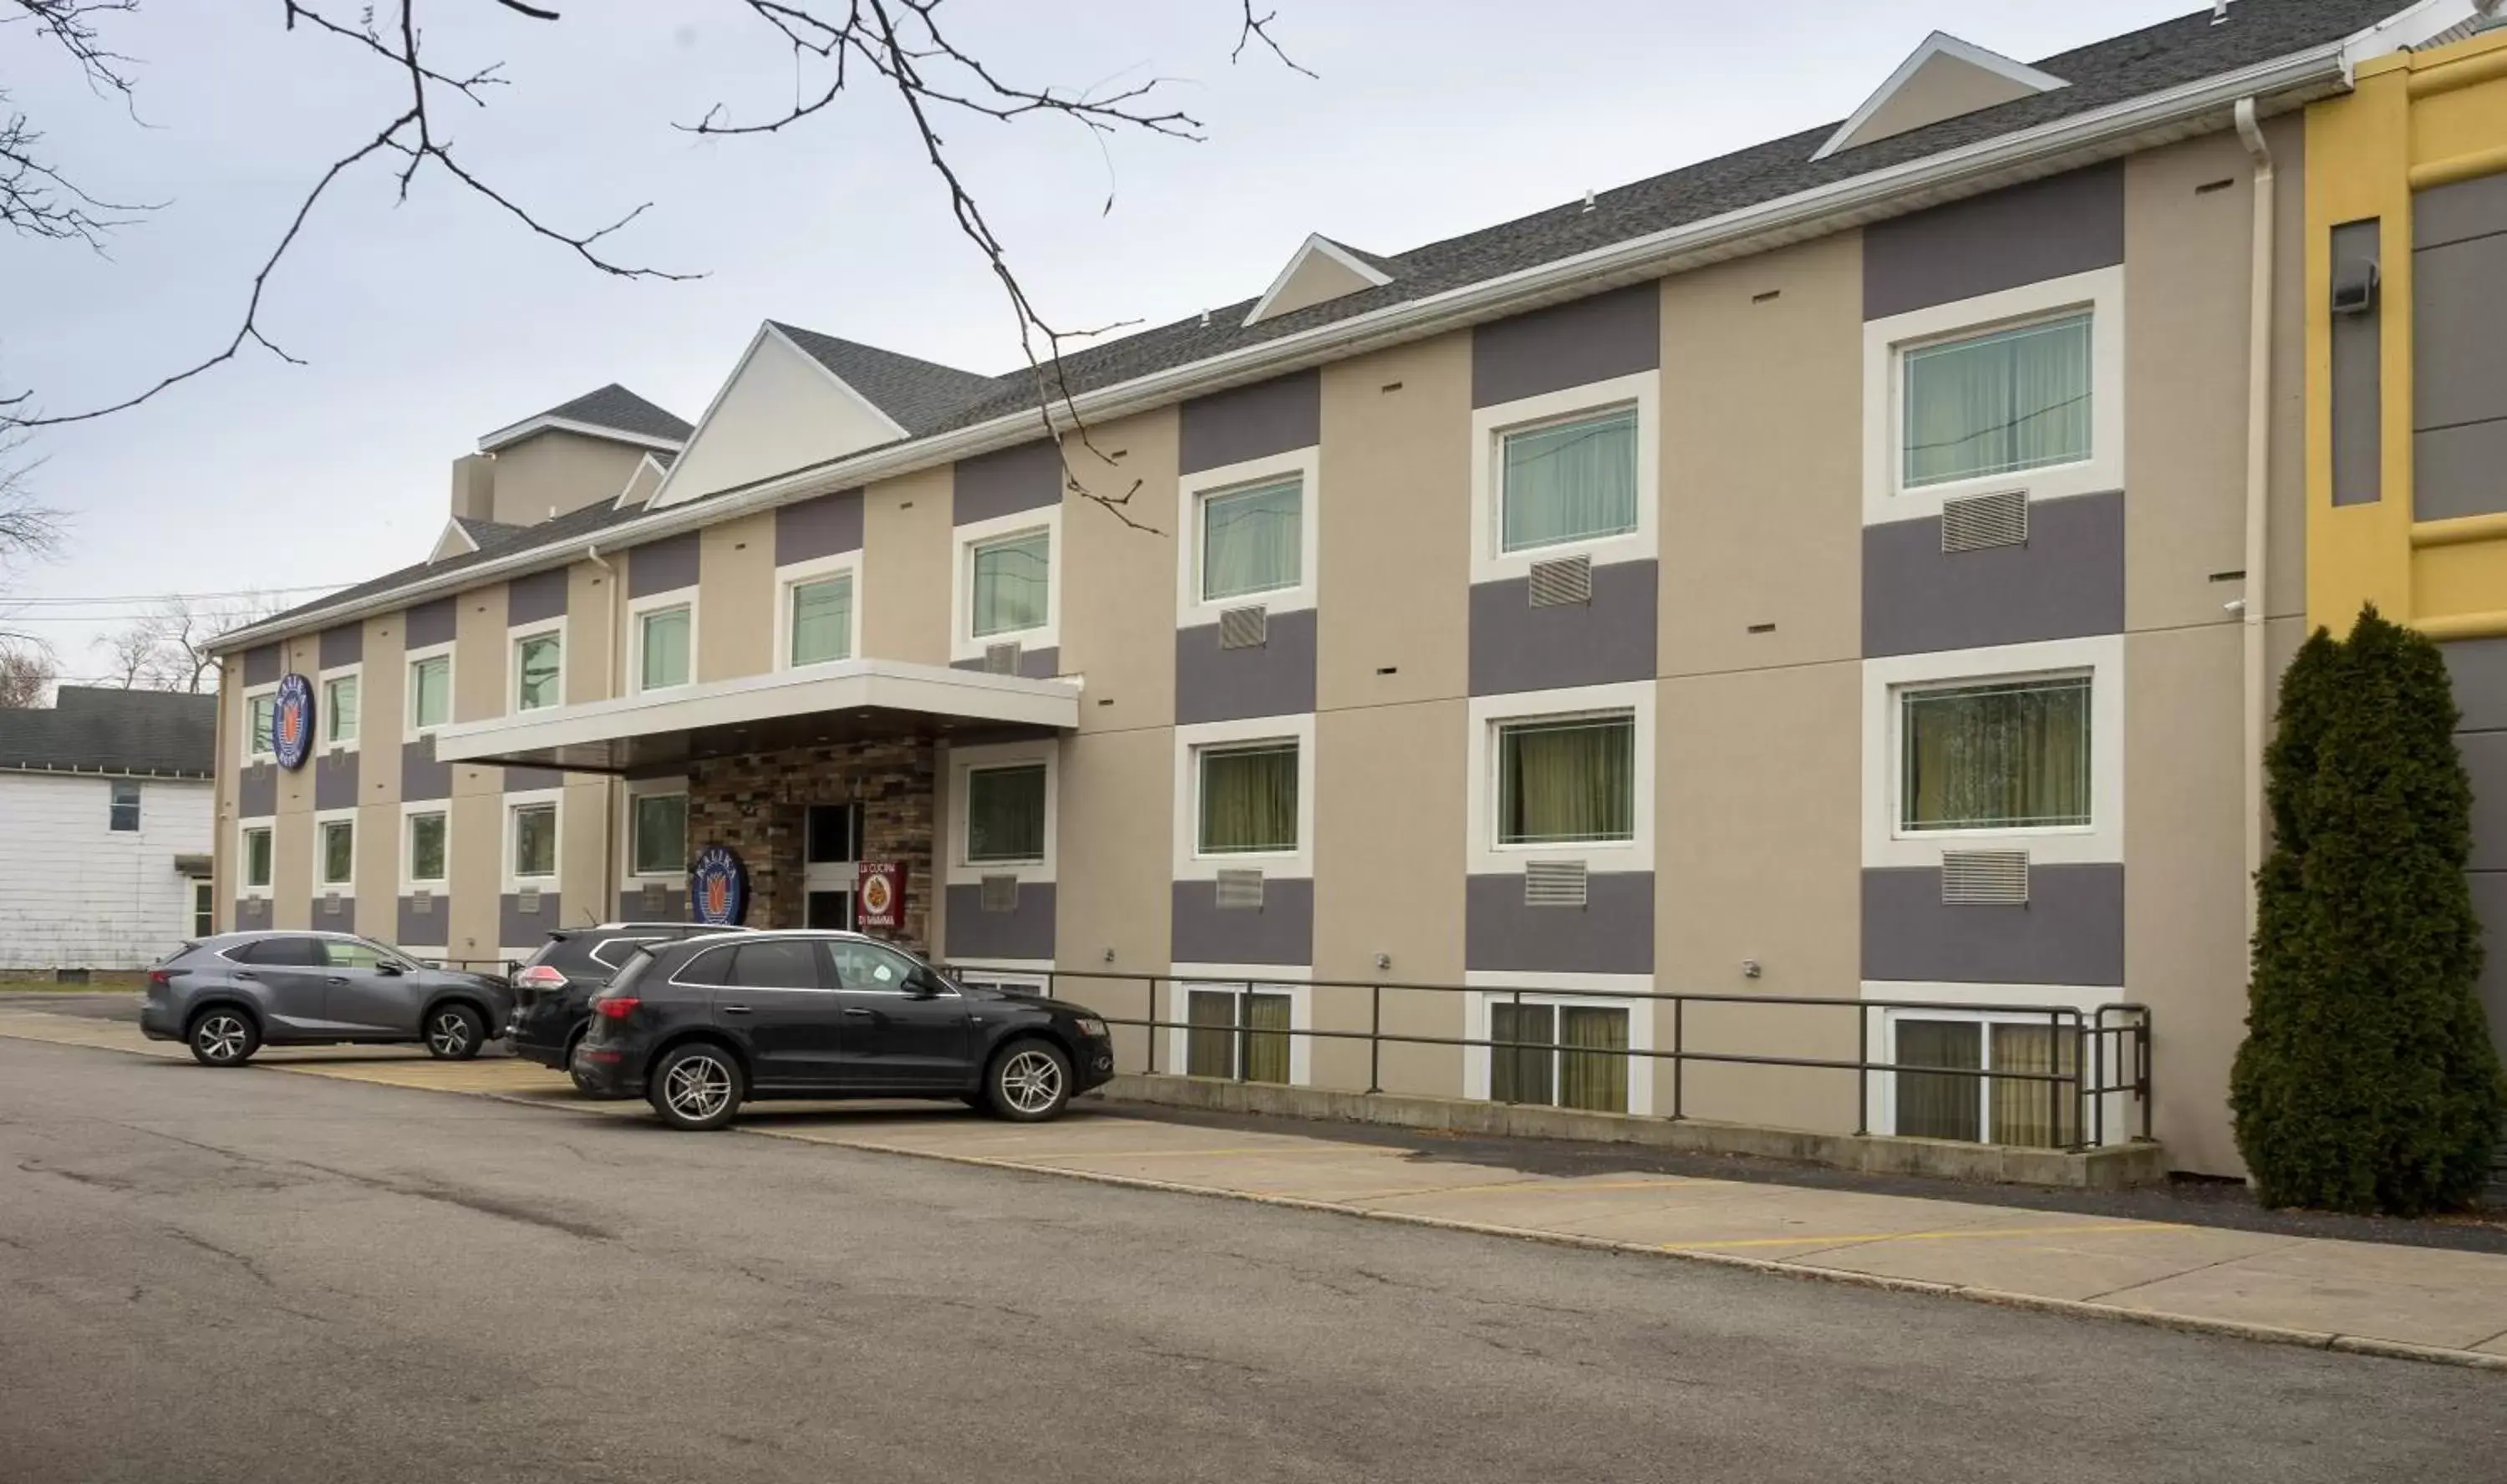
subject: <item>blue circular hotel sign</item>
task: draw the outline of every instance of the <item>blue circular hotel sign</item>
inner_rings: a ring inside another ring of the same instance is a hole
[[[745,868],[737,852],[724,845],[709,845],[698,853],[690,869],[689,906],[695,922],[710,925],[739,925],[743,921],[747,903],[747,887]]]
[[[291,771],[300,769],[310,754],[314,726],[314,700],[311,684],[301,672],[284,674],[275,693],[272,723],[272,746],[278,765]]]

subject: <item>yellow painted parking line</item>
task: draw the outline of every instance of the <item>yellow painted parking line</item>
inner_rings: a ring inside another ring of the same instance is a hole
[[[1206,1148],[1155,1149],[1123,1150],[1104,1152],[1073,1149],[1051,1151],[1061,1158],[1086,1160],[1160,1157],[1260,1155],[1313,1155],[1329,1154],[1348,1155],[1361,1150],[1371,1151],[1372,1146],[1290,1145],[1286,1146],[1230,1146]],[[1386,1150],[1388,1154],[1399,1154],[1403,1151]]]
[[[2171,1232],[2191,1229],[2184,1223],[2122,1221],[2108,1224],[2088,1225],[1953,1229],[1893,1233],[1815,1234],[1781,1237],[1665,1243],[1663,1250],[1678,1251],[1746,1249],[1812,1244],[1840,1246],[1904,1241],[1932,1241],[1977,1238],[2035,1237],[2101,1233],[2135,1233]]]
[[[1352,1197],[1364,1200],[1388,1200],[1421,1196],[1507,1191],[1551,1195],[1571,1195],[1584,1192],[1658,1189],[1729,1182],[1707,1179],[1672,1177],[1637,1180],[1575,1182],[1538,1176],[1508,1180],[1447,1186],[1425,1186]]]

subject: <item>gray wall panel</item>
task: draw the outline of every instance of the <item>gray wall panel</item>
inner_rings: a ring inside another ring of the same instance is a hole
[[[272,925],[272,903],[269,898],[239,898],[235,901],[232,922],[232,930],[239,931],[268,929]]]
[[[2472,843],[2469,866],[2475,872],[2507,871],[2507,731],[2459,732],[2455,740],[2472,787]]]
[[[1485,407],[1659,368],[1661,352],[1659,284],[1648,282],[1477,326],[1472,331],[1472,406]]]
[[[1313,711],[1316,707],[1318,613],[1310,609],[1270,615],[1265,645],[1225,651],[1218,646],[1218,626],[1212,624],[1179,630],[1176,636],[1176,721],[1179,725],[1252,717],[1290,715]]]
[[[2416,193],[2413,204],[2414,248],[2423,249],[2507,232],[2507,175],[2489,175]]]
[[[455,600],[450,597],[414,605],[404,612],[404,643],[407,650],[453,642],[455,635],[456,612]]]
[[[405,895],[397,898],[397,933],[393,940],[395,946],[412,945],[449,950],[450,919],[450,900],[445,894],[437,893],[430,896],[426,912],[417,910],[414,897]]]
[[[355,897],[345,893],[335,898],[325,896],[318,884],[310,905],[310,921],[313,930],[354,933],[359,930],[357,923],[357,902]]]
[[[502,769],[501,791],[508,793],[541,790],[563,786],[565,776],[562,770],[528,767],[506,767]]]
[[[2498,290],[2507,279],[2507,235],[2492,235],[2416,252],[2413,264],[2414,428],[2443,427],[2507,417],[2507,300]],[[2336,229],[2337,241],[2351,228]]]
[[[1862,876],[1863,976],[1866,980],[1962,983],[2117,986],[2125,983],[2125,866],[2104,864],[2034,865],[2030,874],[2030,902],[2023,906],[1947,906],[1941,901],[1941,872],[1938,867],[1866,869]]]
[[[958,461],[954,471],[953,524],[963,525],[1010,514],[1059,504],[1063,493],[1064,474],[1058,443],[1041,440]]]
[[[2125,262],[2125,171],[2121,162],[2075,171],[1871,225],[1864,229],[1865,319],[1876,319]]]
[[[2484,871],[2470,873],[2468,878],[2473,905],[2483,926],[2482,935],[2487,957],[2477,992],[2486,1011],[2490,1037],[2503,1059],[2507,1057],[2507,873]]]
[[[2464,732],[2507,729],[2507,637],[2452,641],[2439,645],[2449,669],[2451,682],[2461,717],[2457,727]]]
[[[1180,406],[1180,473],[1187,474],[1314,446],[1320,442],[1321,382],[1317,369],[1185,401]]]
[[[534,948],[542,942],[546,934],[563,923],[560,892],[552,889],[540,891],[537,912],[522,911],[520,893],[503,893],[500,898],[500,935],[498,947]]]
[[[266,817],[275,814],[276,783],[277,769],[271,762],[247,765],[239,774],[236,800],[237,817],[242,818]]]
[[[2331,391],[2333,503],[2337,505],[2371,503],[2381,498],[2381,292],[2379,308],[2333,317]],[[2380,225],[2376,219],[2334,228],[2331,252],[2338,273],[2341,265],[2379,261],[2380,250]]]
[[[1469,971],[1650,974],[1654,971],[1654,876],[1650,871],[1589,875],[1585,909],[1526,906],[1524,878],[1520,874],[1472,875],[1467,882],[1466,966]]]
[[[322,631],[319,639],[319,666],[325,670],[361,662],[363,627],[361,623],[350,623]]]
[[[2414,438],[2414,517],[2417,520],[2439,520],[2507,511],[2507,418],[2417,432]]]
[[[1953,553],[1942,551],[1942,521],[1936,517],[1872,525],[1864,530],[1863,633],[1867,658],[2119,633],[2126,627],[2126,495],[2111,492],[2034,503],[2029,509],[2030,540],[2024,545]]]
[[[402,745],[401,795],[404,801],[413,802],[450,798],[451,764],[437,761],[432,735]]]
[[[626,554],[629,563],[629,598],[636,598],[697,585],[701,573],[701,541],[699,532],[690,531],[633,548]]]
[[[945,900],[945,959],[1000,958],[1051,959],[1055,954],[1056,893],[1053,883],[1025,883],[1020,886],[1016,909],[1008,912],[986,912],[981,905],[981,886],[948,886]]]
[[[1470,598],[1470,686],[1472,695],[1491,695],[1653,678],[1656,672],[1658,565],[1652,561],[1601,564],[1592,570],[1592,602],[1534,608],[1530,605],[1528,578],[1473,585]]]
[[[1023,648],[1018,674],[1028,678],[1050,679],[1059,673],[1059,647]],[[972,671],[982,671],[985,668],[982,659],[952,662],[954,669]]]
[[[314,779],[314,808],[325,811],[354,807],[359,801],[359,753],[352,751],[325,753],[311,761]]]
[[[633,888],[621,892],[618,898],[616,920],[623,922],[689,922],[684,888],[672,887],[662,888],[649,900],[643,888]]]
[[[564,567],[559,567],[519,577],[508,582],[507,618],[508,626],[533,623],[564,616],[567,610],[569,573]]]
[[[855,488],[779,507],[776,512],[776,563],[781,565],[861,550],[864,537],[863,490]]]
[[[273,642],[245,651],[243,658],[243,683],[249,687],[275,683],[281,676],[281,648]]]
[[[1172,961],[1179,963],[1233,963],[1310,966],[1313,958],[1314,884],[1310,879],[1272,878],[1266,881],[1264,906],[1259,910],[1217,908],[1214,881],[1180,881],[1172,884]]]

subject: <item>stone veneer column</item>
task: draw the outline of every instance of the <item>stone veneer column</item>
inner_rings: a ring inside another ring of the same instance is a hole
[[[750,889],[749,926],[797,927],[804,922],[803,845],[806,808],[815,804],[861,804],[863,859],[899,861],[906,866],[906,909],[900,928],[887,936],[919,952],[927,952],[934,861],[934,746],[928,739],[904,738],[784,749],[695,762],[689,767],[689,841],[691,852],[716,843],[731,847],[747,866]]]

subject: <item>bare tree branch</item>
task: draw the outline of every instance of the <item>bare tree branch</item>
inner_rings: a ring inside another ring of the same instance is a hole
[[[42,460],[18,460],[25,437],[0,427],[0,578],[6,578],[27,565],[55,558],[63,540],[68,520],[66,513],[35,503],[28,493],[30,477]],[[0,653],[33,652],[49,656],[50,646],[37,636],[7,629],[5,611],[0,611]]]
[[[42,705],[45,695],[57,678],[57,667],[48,654],[29,647],[0,647],[0,710],[36,708]]]
[[[1249,44],[1257,39],[1281,64],[1311,79],[1319,76],[1290,58],[1266,29],[1271,21],[1277,18],[1277,11],[1268,12],[1257,18],[1254,12],[1254,0],[1242,0],[1242,23],[1237,43],[1230,53],[1231,65],[1238,61]]]
[[[109,656],[104,675],[121,688],[200,694],[214,687],[219,665],[208,647],[220,634],[274,615],[284,605],[269,595],[253,595],[226,601],[208,602],[174,595],[159,601],[153,609],[119,632],[94,641]]]
[[[5,108],[10,94],[0,88],[0,226],[19,235],[43,239],[78,241],[100,253],[107,235],[156,206],[104,200],[75,183],[43,157],[44,135],[22,112]],[[120,98],[128,110],[134,97],[129,59],[107,47],[99,30],[99,16],[134,13],[138,0],[0,0],[0,27],[29,25],[36,39],[56,45],[81,71],[93,92]]]

